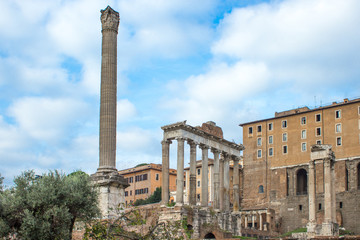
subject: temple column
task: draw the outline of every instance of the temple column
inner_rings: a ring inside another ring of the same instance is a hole
[[[225,193],[224,188],[224,156],[222,153],[222,157],[220,161],[219,162],[219,189],[219,207],[220,211],[224,211],[224,197]]]
[[[226,211],[230,211],[230,182],[229,165],[229,156],[228,154],[224,154],[224,210]]]
[[[251,216],[252,220],[252,229],[255,229],[255,215],[253,212]]]
[[[190,177],[189,196],[189,204],[192,205],[196,205],[196,148],[197,144],[194,141],[188,140],[188,144],[190,145]]]
[[[213,193],[214,191],[214,207],[215,209],[219,209],[219,189],[220,185],[219,176],[219,157],[220,151],[216,149],[212,148],[212,151],[214,155],[214,169],[213,173],[214,185]]]
[[[233,159],[234,163],[233,174],[233,211],[239,211],[239,206],[240,208],[239,201],[239,162],[240,158],[235,156]]]
[[[169,200],[169,153],[171,141],[169,140],[165,140],[161,142],[162,144],[162,203],[163,205],[167,205]]]
[[[332,222],[335,223],[336,223],[336,200],[335,177],[335,162],[333,159],[331,166],[331,192],[332,208],[331,206],[332,212]]]
[[[329,158],[325,159],[324,160],[324,180],[325,184],[324,199],[324,222],[327,223],[331,223],[333,218],[332,215],[332,209],[331,211],[332,205],[332,199],[331,172],[331,162]]]
[[[245,229],[248,228],[248,216],[246,213],[244,221],[245,226],[244,227]]]
[[[202,150],[202,164],[201,183],[201,206],[206,207],[208,206],[208,151],[209,147],[205,145],[200,145],[200,147]]]
[[[180,137],[176,139],[178,143],[177,156],[177,182],[176,187],[177,185],[176,192],[176,203],[177,205],[181,205],[183,204],[183,200],[184,180],[184,143],[185,139]]]
[[[316,223],[316,184],[315,167],[315,163],[312,159],[309,163],[308,187],[309,189],[309,221],[307,225],[307,229],[308,234],[315,233]]]

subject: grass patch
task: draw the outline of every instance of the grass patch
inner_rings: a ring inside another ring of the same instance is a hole
[[[292,233],[296,233],[307,232],[307,228],[300,228],[296,229],[292,231],[285,233],[279,237],[287,237],[292,235]]]

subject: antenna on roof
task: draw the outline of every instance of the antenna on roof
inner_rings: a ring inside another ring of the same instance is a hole
[[[314,96],[314,104],[315,104],[314,108],[316,108],[316,96]]]

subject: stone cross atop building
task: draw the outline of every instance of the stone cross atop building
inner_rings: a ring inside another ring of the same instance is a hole
[[[124,190],[128,185],[124,178],[117,172],[116,165],[116,120],[117,98],[117,38],[119,22],[119,13],[115,11],[109,6],[105,10],[101,10],[102,36],[102,52],[101,75],[100,119],[99,154],[99,166],[96,173],[91,176],[95,185],[99,188],[99,204],[103,218],[110,218],[117,215],[117,210],[121,204],[125,204],[125,194]]]

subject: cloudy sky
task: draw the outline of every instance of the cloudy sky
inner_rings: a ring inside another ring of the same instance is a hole
[[[109,5],[120,13],[120,24],[118,38],[118,114],[117,169],[123,169],[145,162],[161,163],[161,126],[184,120],[193,127],[210,120],[223,128],[225,138],[242,143],[242,129],[237,124],[254,120],[272,117],[275,111],[281,111],[306,105],[312,107],[348,98],[360,98],[360,0],[276,0],[272,1],[250,0],[204,0],[200,1],[186,0],[110,0],[0,0],[0,173],[10,185],[13,177],[28,169],[33,169],[39,174],[50,169],[60,169],[67,173],[79,169],[94,174],[98,165],[98,147],[101,38],[100,10]],[[175,167],[175,161],[173,157],[171,167]],[[177,149],[173,143],[172,154]]]

